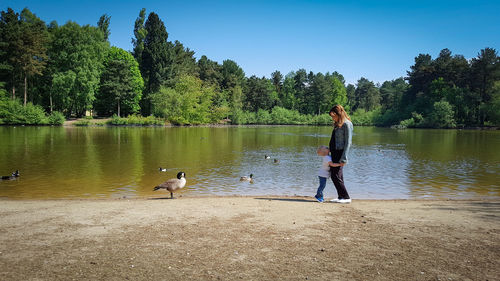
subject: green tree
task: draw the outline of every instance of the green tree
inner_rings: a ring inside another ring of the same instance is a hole
[[[104,36],[104,40],[108,41],[109,40],[110,30],[109,28],[110,22],[111,17],[106,14],[103,14],[99,19],[99,20],[97,24],[98,28],[102,31]]]
[[[83,116],[86,110],[91,110],[93,104],[103,68],[103,63],[109,48],[109,43],[104,40],[102,31],[95,27],[87,25],[81,26],[76,23],[69,21],[65,25],[51,29],[53,39],[48,52],[51,59],[48,65],[48,70],[46,74],[50,79],[50,87],[54,110],[55,109],[62,112],[67,116],[75,115],[78,116]]]
[[[204,55],[197,61],[199,72],[199,76],[201,80],[205,83],[213,86],[217,89],[221,89],[222,75],[221,71],[223,67],[216,62],[209,59]]]
[[[295,106],[295,80],[294,78],[295,74],[294,72],[290,72],[290,73],[286,75],[283,84],[283,89],[279,94],[279,99],[281,103],[281,106],[285,108],[286,109],[292,110],[296,109]]]
[[[326,73],[324,76],[321,72],[314,75],[310,75],[313,79],[308,83],[310,84],[308,97],[311,101],[309,104],[313,105],[312,109],[308,110],[309,113],[314,113],[318,115],[323,114],[327,112],[336,104],[341,104],[347,107],[347,95],[345,87],[343,81],[343,77],[337,73],[332,73],[334,74]]]
[[[16,85],[21,77],[24,87],[24,106],[26,106],[28,95],[28,80],[36,75],[41,75],[45,67],[47,58],[47,53],[46,44],[48,40],[48,33],[44,22],[42,21],[27,8],[23,9],[20,14],[15,13],[10,7],[6,12],[1,12],[0,27],[0,44],[3,64],[2,68],[11,73],[4,73],[7,78],[6,80],[11,82],[13,97],[15,97],[15,93]]]
[[[22,23],[23,37],[22,35],[23,46],[21,58],[21,67],[23,71],[24,81],[24,106],[26,106],[28,95],[28,79],[34,76],[40,76],[45,68],[48,59],[47,52],[48,32],[44,22],[37,17],[26,8],[21,13],[20,18]]]
[[[142,64],[142,55],[144,48],[144,41],[147,34],[147,31],[144,25],[145,22],[146,10],[144,7],[140,12],[139,15],[134,24],[134,34],[135,38],[132,38],[132,43],[134,47],[132,52],[140,67]]]
[[[145,24],[146,34],[144,41],[144,49],[142,55],[142,64],[140,65],[141,73],[145,83],[145,91],[143,97],[141,106],[144,115],[149,115],[151,112],[151,107],[149,95],[159,90],[164,83],[173,78],[172,67],[173,63],[172,59],[172,55],[167,42],[168,34],[163,22],[160,19],[156,13],[152,12],[149,15]]]
[[[437,78],[441,77],[447,83],[451,86],[456,85],[464,88],[467,84],[467,77],[469,69],[469,65],[467,61],[463,56],[459,55],[452,56],[452,52],[448,49],[442,49],[438,57],[431,63],[434,65],[435,74],[433,75]]]
[[[487,120],[486,112],[482,108],[491,101],[494,83],[500,80],[500,59],[495,49],[490,48],[486,48],[481,50],[477,57],[471,60],[471,87],[473,92],[477,93],[476,114],[478,124],[483,125],[485,120]]]
[[[492,125],[500,125],[500,81],[496,81],[493,87],[491,101],[487,104],[486,105],[484,109],[489,121],[490,121]]]
[[[301,113],[307,113],[307,104],[308,100],[307,96],[308,80],[307,73],[305,69],[299,69],[299,70],[295,72],[294,79],[295,105],[295,109],[296,109]]]
[[[244,92],[245,99],[244,100],[244,109],[256,112],[260,109],[267,110],[267,111],[272,109],[272,107],[276,105],[277,98],[277,94],[271,81],[265,78],[259,78],[255,76],[251,76],[247,81],[246,86]]]
[[[418,93],[425,93],[429,87],[432,82],[437,78],[435,72],[435,67],[431,56],[427,54],[419,54],[415,59],[415,64],[410,67],[411,71],[407,71],[408,78],[407,79],[409,83],[410,87],[405,96],[405,104],[415,103]]]
[[[353,110],[357,109],[358,105],[356,99],[355,93],[356,87],[352,84],[348,84],[346,87],[346,91],[348,102],[348,104],[352,110]]]
[[[100,79],[100,87],[96,98],[96,109],[100,115],[108,115],[117,114],[118,118],[122,113],[126,115],[138,112],[140,109],[139,104],[144,86],[144,83],[139,71],[138,64],[130,53],[122,49],[115,47],[111,47],[106,60],[104,64],[105,68]]]
[[[348,107],[347,92],[343,82],[337,77],[339,76],[327,76],[330,84],[331,84],[331,88],[329,94],[328,103],[324,104],[323,109],[322,107],[321,112],[328,112],[333,106],[337,104],[344,105],[347,109]]]
[[[224,60],[221,69],[221,77],[222,79],[220,84],[223,92],[225,90],[228,94],[228,99],[230,102],[231,111],[234,113],[242,108],[244,100],[243,90],[245,82],[245,74],[240,66],[235,62],[231,60]]]
[[[237,85],[229,89],[223,91],[227,93],[227,95],[229,103],[230,108],[233,113],[242,109],[243,105],[243,90],[241,86]]]
[[[319,115],[328,106],[331,93],[332,84],[328,82],[326,78],[321,72],[316,75],[311,75],[311,81],[308,93],[308,99],[306,112],[311,114],[315,114]]]
[[[222,88],[225,89],[229,89],[233,88],[237,86],[243,87],[245,76],[245,74],[242,68],[235,62],[231,60],[224,60],[222,66],[221,72],[222,76]]]
[[[434,103],[432,110],[428,118],[428,122],[430,126],[437,128],[452,128],[456,127],[456,123],[454,119],[454,113],[451,105],[447,101],[443,100]]]
[[[271,79],[277,93],[280,94],[283,86],[283,76],[280,72],[280,71],[275,70],[271,75]]]
[[[45,23],[29,10],[25,7],[21,12],[21,20],[23,27],[23,41],[24,47],[22,51],[24,53],[21,57],[23,74],[24,74],[24,105],[25,107],[28,97],[28,80],[32,80],[42,75],[47,63],[47,45],[49,38],[48,32]],[[34,98],[32,93],[32,100]]]
[[[373,110],[380,105],[380,92],[373,82],[363,77],[358,80],[357,87],[355,91],[355,98],[359,108],[362,108],[368,111]]]
[[[406,91],[408,90],[409,86],[401,76],[400,78],[390,81],[385,81],[380,88],[380,95],[381,99],[380,101],[383,110],[390,110],[388,109],[396,110],[400,110],[402,98]]]
[[[194,56],[195,52],[188,48],[184,48],[183,44],[176,40],[173,45],[174,67],[174,71],[173,76],[175,77],[187,75],[190,76],[199,76],[199,68],[196,62],[196,58]]]
[[[152,102],[154,115],[159,117],[166,118],[175,124],[202,124],[211,122],[212,108],[212,98],[214,94],[212,87],[205,87],[199,78],[190,76],[183,76],[176,79],[173,87],[162,87],[158,93],[152,94]]]
[[[0,20],[0,60],[2,64],[1,73],[2,80],[6,82],[11,92],[12,99],[16,99],[16,90],[20,80],[21,74],[21,67],[17,60],[22,54],[23,41],[20,39],[22,35],[22,29],[19,14],[9,7],[6,12],[2,10]]]

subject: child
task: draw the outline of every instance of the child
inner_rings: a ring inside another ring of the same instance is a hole
[[[322,156],[322,163],[321,167],[318,172],[319,180],[319,186],[317,190],[317,194],[315,196],[316,200],[321,203],[324,202],[323,193],[323,191],[326,185],[327,180],[330,176],[330,167],[337,167],[341,165],[338,163],[333,163],[332,160],[331,156],[329,155],[330,151],[328,147],[326,146],[320,146],[317,150],[317,154],[318,156]]]

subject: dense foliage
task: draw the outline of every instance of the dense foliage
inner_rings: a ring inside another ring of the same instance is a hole
[[[97,93],[94,105],[98,115],[108,116],[116,113],[118,117],[122,114],[127,115],[139,112],[140,108],[139,103],[141,99],[144,86],[143,80],[139,70],[138,63],[130,53],[122,49],[115,47],[111,47],[105,60],[104,65],[104,70],[101,75],[100,82],[100,87]]]
[[[54,22],[46,24],[26,8],[18,14],[10,8],[0,14],[0,122],[7,124],[60,124],[65,117],[81,117],[87,114],[106,117],[114,116],[109,123],[116,125],[125,124],[158,125],[166,121],[175,124],[203,124],[220,122],[238,124],[332,124],[327,112],[335,104],[344,104],[356,125],[450,128],[468,126],[500,125],[500,66],[498,52],[491,48],[481,49],[477,56],[469,60],[444,48],[434,60],[429,54],[419,54],[405,76],[379,84],[361,76],[355,85],[347,84],[339,72],[316,73],[302,69],[285,74],[276,71],[267,77],[246,76],[244,71],[235,61],[225,60],[220,63],[203,56],[196,60],[194,52],[178,41],[169,41],[169,34],[159,15],[141,10],[134,25],[133,51],[129,52],[109,45],[111,16],[103,15],[96,22],[96,26],[81,26],[71,21],[61,26]],[[82,120],[81,125],[90,124]]]

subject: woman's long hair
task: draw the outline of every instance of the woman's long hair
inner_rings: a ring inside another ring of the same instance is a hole
[[[336,105],[332,107],[329,113],[329,114],[333,113],[339,117],[338,120],[339,121],[334,122],[334,126],[339,128],[342,127],[346,119],[350,121],[352,121],[351,120],[344,108],[340,105]]]

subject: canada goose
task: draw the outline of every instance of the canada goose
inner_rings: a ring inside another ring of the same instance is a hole
[[[271,157],[266,154],[265,157],[265,159],[270,159]]]
[[[20,176],[19,171],[20,170],[17,170],[10,175],[12,176],[2,176],[1,179],[4,180],[11,180],[15,179]]]
[[[165,168],[159,167],[159,171],[161,172],[165,172],[168,170]]]
[[[161,189],[165,189],[169,191],[171,195],[171,199],[174,199],[173,195],[173,191],[175,191],[184,187],[186,183],[185,174],[184,172],[180,172],[177,174],[177,178],[170,179],[154,188],[154,191]]]
[[[278,159],[274,159],[274,163],[279,163],[279,160]]]
[[[250,176],[244,176],[240,177],[240,181],[247,181],[252,182],[253,180],[253,174],[248,175]]]

